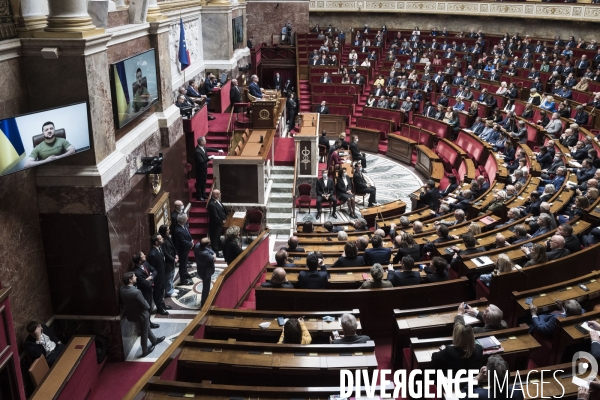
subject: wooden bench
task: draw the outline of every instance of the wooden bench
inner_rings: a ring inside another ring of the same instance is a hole
[[[256,288],[256,309],[261,310],[319,311],[326,310],[345,310],[351,308],[356,308],[360,310],[363,329],[367,334],[372,333],[383,334],[393,332],[392,316],[393,308],[406,309],[428,306],[432,307],[444,304],[459,302],[467,298],[468,279],[464,278],[442,282],[403,287],[380,289],[356,290],[334,290],[288,289]]]
[[[192,382],[207,380],[220,384],[293,386],[300,379],[310,379],[311,385],[333,386],[339,383],[340,369],[365,369],[371,371],[378,366],[375,356],[375,345],[373,341],[362,344],[336,345],[329,344],[313,345],[277,344],[199,339],[188,337],[183,343],[177,366],[177,380]]]

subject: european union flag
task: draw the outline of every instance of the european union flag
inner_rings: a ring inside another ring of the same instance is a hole
[[[191,62],[188,49],[186,43],[184,26],[181,17],[180,20],[180,30],[179,53],[179,61],[181,64],[181,70],[184,70],[191,65]]]
[[[0,176],[8,172],[25,157],[25,151],[17,124],[15,118],[9,118],[0,121]]]

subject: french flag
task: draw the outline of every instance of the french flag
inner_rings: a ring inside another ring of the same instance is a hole
[[[179,61],[181,64],[181,69],[182,71],[191,65],[190,57],[189,52],[187,48],[185,36],[185,32],[182,19],[180,17],[180,34],[179,49],[178,53]]]

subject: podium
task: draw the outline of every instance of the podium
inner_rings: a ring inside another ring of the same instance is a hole
[[[294,136],[296,151],[296,166],[298,170],[296,172],[298,177],[311,178],[318,177],[319,154],[318,143],[318,138],[320,114],[314,113],[300,113],[300,132]]]
[[[252,103],[251,107],[252,111],[252,127],[255,129],[275,129],[277,120],[275,114],[276,101],[257,100]]]

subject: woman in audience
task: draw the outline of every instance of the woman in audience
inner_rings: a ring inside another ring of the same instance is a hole
[[[598,199],[600,191],[596,188],[588,188],[588,189],[585,196],[588,200],[589,204],[592,204]]]
[[[499,88],[497,89],[496,94],[500,95],[504,95],[507,91],[508,90],[507,86],[507,82],[506,81],[502,81]]]
[[[395,61],[396,57],[393,50],[390,50],[387,55],[386,58],[387,61]]]
[[[531,259],[524,264],[523,268],[547,262],[548,260],[545,246],[536,242],[531,248],[530,257]]]
[[[546,184],[544,187],[544,191],[540,197],[540,201],[544,202],[548,202],[552,197],[556,191],[556,189],[553,184]]]
[[[348,177],[345,169],[340,167],[336,184],[336,192],[337,198],[342,205],[347,202],[348,206],[348,211],[351,218],[357,218],[355,211],[356,207],[355,200],[354,196],[352,192],[352,180]]]
[[[449,105],[446,109],[446,111],[443,118],[443,122],[449,123],[449,122],[452,118],[453,112],[453,108],[450,106]]]
[[[395,245],[398,246],[398,250],[392,261],[395,265],[400,262],[404,256],[411,256],[415,262],[419,262],[421,257],[420,252],[421,254],[420,246],[416,243],[412,234],[405,232],[395,237]]]
[[[552,113],[556,111],[556,105],[553,96],[549,95],[542,101],[542,102],[539,107],[545,110],[552,112]]]
[[[344,84],[350,84],[351,82],[351,78],[350,80],[349,76],[347,72],[343,77],[341,83]]]
[[[338,74],[344,76],[348,74],[348,71],[343,64],[341,64],[338,70]]]
[[[536,124],[541,126],[544,127],[550,122],[550,120],[545,110],[540,110],[540,112],[539,110],[540,118],[537,122],[536,120]]]
[[[515,99],[508,99],[503,110],[503,111],[508,112],[514,112],[515,110]]]
[[[425,283],[430,283],[446,281],[448,280],[448,264],[446,260],[441,257],[435,256],[432,260],[430,266],[425,268],[426,275],[421,282]]]
[[[408,77],[408,80],[411,81],[416,80],[418,79],[418,75],[416,71],[416,70],[413,69],[410,73]]]
[[[511,179],[515,178],[514,177],[514,172],[518,169],[528,173],[529,171],[526,158],[522,157],[521,156],[518,160],[517,167],[513,168],[507,164],[507,168],[511,171],[512,171]]]
[[[478,104],[480,104],[476,101],[474,99],[471,103],[471,104],[467,111],[468,115],[472,117],[473,120],[475,120],[479,115],[478,116],[479,112]]]
[[[483,347],[475,342],[473,328],[465,323],[463,315],[456,315],[454,319],[453,338],[452,345],[446,346],[442,345],[439,351],[432,354],[432,368],[446,372],[450,369],[453,373],[452,377],[460,370],[479,369],[482,363],[483,357]]]
[[[492,118],[491,116],[493,123],[497,124],[503,121],[504,117],[501,110],[498,108],[497,108],[493,111]]]
[[[539,70],[541,71],[539,72],[549,72],[549,67],[550,67],[547,61],[542,61],[542,63]]]
[[[289,319],[284,325],[278,344],[299,344],[306,345],[311,344],[312,340],[311,336],[308,330],[305,325],[302,317],[296,319]]]
[[[527,103],[525,107],[521,116],[523,119],[529,120],[532,118],[533,118],[534,113],[533,104],[531,103]]]
[[[348,56],[349,60],[356,60],[358,59],[358,55],[355,50],[356,49],[352,49]]]
[[[368,58],[365,58],[365,59],[361,64],[362,67],[370,67],[371,65],[371,64]]]
[[[375,86],[380,85],[383,87],[385,86],[385,80],[383,75],[381,73],[375,81],[374,84]]]
[[[366,102],[366,107],[375,107],[376,105],[376,100],[377,100],[374,94],[370,94],[370,95]]]
[[[496,267],[492,273],[482,274],[479,279],[487,286],[489,287],[492,279],[492,276],[496,276],[502,273],[508,272],[514,269],[514,265],[508,256],[504,253],[500,254],[495,262]]]
[[[560,224],[568,223],[568,221],[573,219],[576,215],[582,218],[584,214],[586,209],[590,207],[590,204],[586,196],[576,196],[574,203],[571,207],[568,214],[559,215],[557,219]]]
[[[232,226],[227,229],[225,235],[225,239],[223,247],[223,252],[226,263],[229,264],[235,260],[239,254],[241,254],[243,251],[240,245],[240,237],[241,235],[240,228],[236,226]]]
[[[439,53],[436,53],[433,58],[432,63],[434,65],[441,65],[442,63],[442,59],[440,57]]]
[[[364,266],[365,264],[363,256],[358,256],[358,250],[356,246],[356,242],[352,241],[348,241],[344,247],[344,252],[332,266],[334,268],[339,267],[343,267]]]
[[[451,193],[458,188],[458,185],[456,176],[452,174],[447,176],[448,182],[448,186],[442,191],[440,191],[440,195],[442,199],[446,197]]]
[[[452,114],[450,119],[446,122],[452,127],[453,131],[452,135],[450,139],[451,141],[455,141],[458,134],[460,130],[460,126],[459,111],[453,109]]]
[[[444,110],[442,105],[438,103],[437,107],[434,117],[437,120],[442,120],[444,117]]]
[[[514,145],[511,140],[507,140],[504,145],[504,162],[507,164],[512,164],[515,160],[515,155],[516,151],[514,147]]]

